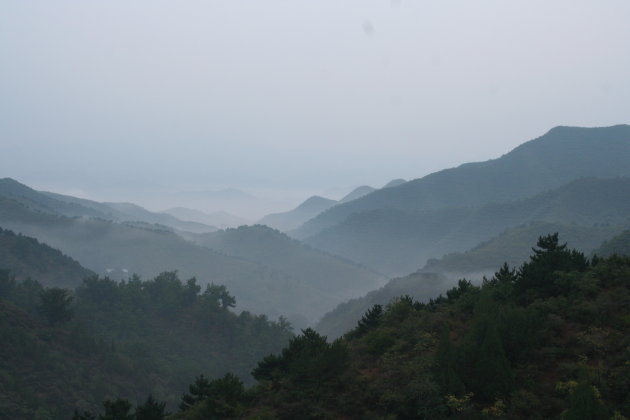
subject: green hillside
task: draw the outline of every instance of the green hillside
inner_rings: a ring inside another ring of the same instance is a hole
[[[526,261],[531,252],[531,244],[540,236],[548,232],[558,232],[560,236],[566,240],[570,246],[590,255],[603,241],[614,236],[619,232],[619,228],[608,226],[585,226],[574,224],[566,224],[555,222],[533,222],[509,229],[488,241],[484,242],[465,252],[448,254],[438,259],[430,259],[421,271],[444,273],[450,277],[457,276],[461,277],[475,275],[479,277],[483,274],[492,273],[496,267],[505,262],[512,266],[517,266]]]
[[[264,316],[256,316],[249,313],[234,314],[230,309],[234,302],[230,293],[223,287],[213,286],[204,290],[194,280],[180,281],[174,273],[164,273],[154,279],[142,282],[138,278],[122,283],[95,277],[85,280],[75,292],[62,289],[44,289],[37,281],[14,282],[0,274],[0,420],[70,419],[74,410],[99,410],[103,399],[115,396],[141,402],[150,394],[167,403],[169,410],[174,410],[186,385],[200,373],[216,377],[230,370],[251,383],[249,374],[256,361],[270,352],[277,351],[292,336],[285,321],[271,322]],[[50,299],[44,305],[44,296],[60,296],[64,299]],[[69,296],[71,303],[64,303]]]
[[[371,291],[364,296],[349,300],[339,305],[320,320],[315,328],[320,333],[332,339],[337,338],[353,328],[364,313],[376,304],[386,306],[392,299],[402,296],[408,295],[419,301],[426,302],[430,299],[444,292],[457,282],[435,273],[423,273],[417,272],[406,276],[390,280],[381,288]]]
[[[590,263],[583,254],[563,246],[553,234],[540,239],[532,257],[516,270],[504,267],[479,287],[462,280],[444,295],[423,304],[407,296],[397,298],[385,306],[374,305],[344,337],[331,343],[315,331],[306,329],[279,353],[264,358],[252,372],[258,384],[248,390],[228,376],[210,381],[205,392],[194,393],[198,402],[169,418],[173,420],[199,420],[211,418],[242,419],[558,419],[594,420],[623,419],[630,417],[630,367],[627,362],[630,343],[630,258],[615,257]]]
[[[34,238],[16,234],[11,231],[0,228],[0,269],[9,269],[19,282],[28,278],[37,279],[45,286],[74,287],[80,284],[83,278],[93,275],[91,271],[84,268],[76,261],[60,252],[60,251],[38,241]]]
[[[423,266],[429,258],[438,258],[447,253],[462,252],[494,237],[507,229],[528,223],[540,221],[588,227],[601,227],[622,229],[630,224],[630,178],[595,179],[587,178],[574,181],[561,187],[522,200],[490,204],[479,207],[456,207],[424,212],[412,212],[393,209],[385,209],[355,214],[333,228],[328,229],[306,240],[309,245],[353,260],[390,275],[398,275],[414,271]]]
[[[129,224],[91,218],[70,218],[34,211],[17,202],[0,197],[0,222],[5,227],[36,238],[75,258],[84,266],[102,275],[106,274],[108,269],[123,269],[146,278],[154,277],[161,272],[177,270],[183,278],[197,276],[202,286],[211,282],[226,285],[239,299],[237,308],[266,314],[274,319],[283,314],[300,326],[307,325],[349,297],[347,291],[365,279],[365,285],[358,294],[375,287],[376,275],[351,264],[340,264],[339,260],[326,257],[327,264],[342,266],[344,270],[322,267],[322,272],[328,274],[331,270],[349,277],[350,287],[345,278],[337,277],[339,283],[324,288],[315,281],[329,281],[313,273],[303,276],[294,276],[261,263],[246,260],[239,257],[232,257],[193,243],[168,230],[161,229],[155,225]],[[290,271],[300,271],[295,267]],[[288,267],[290,262],[285,260]]]
[[[455,168],[443,170],[392,188],[385,188],[348,203],[336,206],[310,220],[291,234],[300,239],[307,238],[341,223],[353,214],[388,209],[396,209],[406,212],[428,211],[454,207],[482,206],[491,203],[525,198],[562,185],[581,177],[613,177],[630,175],[630,125],[618,125],[610,127],[597,128],[557,127],[537,139],[525,143],[499,158],[484,162],[468,163]]]

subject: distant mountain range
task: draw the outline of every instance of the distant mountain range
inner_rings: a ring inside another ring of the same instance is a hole
[[[242,255],[230,256],[222,249],[218,252],[207,247],[195,244],[163,226],[144,222],[118,222],[101,218],[102,212],[75,202],[57,200],[47,193],[40,193],[14,181],[3,183],[13,187],[10,192],[0,193],[0,226],[35,238],[75,258],[84,266],[103,276],[110,271],[136,273],[145,278],[153,277],[164,271],[178,270],[182,278],[196,276],[202,285],[212,282],[225,285],[237,299],[237,307],[257,313],[264,313],[271,317],[287,316],[299,326],[304,326],[349,297],[363,293],[378,285],[381,276],[357,265],[310,249],[282,235],[264,243],[251,238],[251,242],[263,246],[271,265],[266,265],[263,260],[256,260],[255,254],[250,261]],[[127,206],[113,208],[118,211],[130,211]],[[271,259],[275,252],[280,253],[276,260]],[[15,194],[17,187],[26,194]],[[224,240],[230,232],[220,235]],[[321,272],[313,271],[316,265]],[[281,249],[273,248],[280,243]]]
[[[597,128],[557,127],[537,139],[524,143],[502,157],[484,162],[468,163],[455,168],[443,170],[393,187],[381,189],[356,200],[335,206],[310,220],[292,234],[299,239],[308,238],[342,223],[351,216],[365,212],[399,210],[405,212],[429,211],[457,207],[478,207],[490,203],[521,199],[555,188],[582,177],[613,177],[630,175],[630,125],[618,125],[610,127]]]
[[[298,227],[306,221],[337,204],[337,201],[319,196],[312,196],[295,208],[286,212],[269,214],[258,221],[258,224],[265,225],[283,231],[289,231]]]
[[[103,203],[55,193],[37,191],[10,178],[2,178],[0,182],[0,196],[9,198],[23,204],[31,209],[51,214],[61,215],[69,217],[94,217],[114,221],[141,222],[153,224],[159,224],[173,229],[200,233],[214,231],[218,228],[200,223],[183,221],[171,215],[152,212],[131,203]]]
[[[506,229],[534,221],[565,222],[582,224],[605,223],[623,225],[627,222],[623,212],[626,204],[620,191],[626,191],[628,180],[589,180],[575,181],[587,177],[611,178],[630,176],[630,126],[620,125],[606,128],[585,128],[557,127],[538,139],[525,143],[500,158],[486,162],[466,164],[392,187],[378,190],[358,199],[331,207],[290,233],[315,247],[353,260],[390,275],[400,275],[421,268],[428,258],[436,258],[446,253],[465,250],[496,235]],[[596,209],[599,195],[607,201]],[[571,187],[565,184],[579,182]]]
[[[224,211],[218,211],[210,213],[206,213],[199,210],[182,207],[169,208],[163,212],[176,217],[181,220],[200,223],[211,226],[215,226],[222,229],[250,224],[248,220],[234,215]]]
[[[356,188],[337,201],[319,196],[312,196],[295,208],[289,211],[285,212],[269,214],[258,221],[258,224],[265,225],[284,232],[289,232],[300,227],[303,223],[325,211],[337,205],[353,201],[377,190],[367,185],[356,187]],[[400,180],[393,180],[389,184],[398,182]]]
[[[619,231],[630,224],[630,178],[596,179],[590,178],[574,181],[562,187],[522,200],[491,204],[480,207],[456,207],[430,211],[406,211],[395,209],[382,209],[364,212],[353,215],[337,226],[307,239],[306,243],[318,248],[347,258],[389,275],[403,274],[414,271],[423,266],[427,260],[455,251],[464,251],[512,227],[531,222],[542,221],[589,226],[605,224]]]

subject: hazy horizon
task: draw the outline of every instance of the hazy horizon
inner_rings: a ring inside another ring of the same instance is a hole
[[[559,125],[604,126],[627,123],[630,106],[630,57],[628,53],[630,3],[621,1],[590,2],[586,1],[444,2],[377,1],[351,0],[343,2],[232,1],[186,2],[153,1],[90,3],[64,0],[56,2],[5,2],[0,8],[0,157],[3,175],[36,188],[104,201],[130,201],[158,210],[196,203],[176,198],[176,193],[237,188],[264,200],[245,217],[255,218],[267,212],[288,210],[313,193],[337,199],[355,186],[380,187],[394,178],[413,179],[461,163],[495,158]]]

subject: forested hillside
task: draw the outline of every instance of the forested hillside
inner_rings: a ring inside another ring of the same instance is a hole
[[[185,278],[197,276],[199,283],[204,286],[209,283],[224,284],[239,298],[238,310],[246,309],[256,313],[263,313],[274,319],[281,315],[297,321],[302,325],[314,320],[344,300],[335,294],[337,290],[324,289],[300,277],[295,277],[260,263],[249,261],[242,258],[231,257],[192,243],[172,232],[155,225],[118,223],[95,218],[69,218],[33,210],[16,201],[0,197],[0,220],[3,226],[36,238],[75,258],[84,266],[102,275],[112,268],[126,269],[130,273],[136,273],[145,278],[151,278],[164,271],[176,270]],[[346,290],[340,279],[340,290]],[[370,273],[358,268],[359,272]],[[370,274],[372,280],[377,276]],[[368,282],[367,291],[372,283]]]
[[[38,241],[34,238],[16,234],[11,231],[0,228],[0,269],[10,270],[11,274],[19,281],[29,278],[38,280],[45,286],[72,287],[78,286],[84,278],[93,275],[91,271],[84,268],[76,261],[60,252],[60,251]]]
[[[598,248],[606,240],[618,234],[620,228],[604,224],[596,224],[587,226],[557,222],[533,222],[508,229],[497,236],[474,247],[462,253],[450,253],[438,259],[430,259],[421,271],[432,273],[443,273],[451,278],[455,276],[479,278],[483,275],[490,275],[496,267],[506,262],[512,266],[517,266],[528,259],[531,252],[531,243],[535,242],[536,238],[548,232],[558,232],[572,248],[576,248],[588,255]]]
[[[405,295],[409,296],[420,302],[427,302],[432,298],[441,294],[458,282],[441,274],[416,272],[406,276],[392,279],[379,289],[371,291],[364,296],[349,300],[339,305],[334,309],[323,316],[316,326],[316,330],[330,339],[335,339],[341,336],[354,327],[363,314],[375,305],[385,306],[393,299]]]
[[[246,259],[267,266],[284,273],[294,278],[298,278],[310,285],[321,293],[329,294],[331,300],[338,302],[363,294],[380,286],[384,280],[382,276],[355,263],[320,251],[304,245],[298,241],[290,238],[283,233],[263,225],[255,225],[229,229],[200,235],[188,235],[197,243],[228,255]],[[326,301],[319,304],[329,306]]]
[[[291,336],[290,327],[283,318],[278,322],[271,322],[264,316],[244,312],[238,315],[230,310],[237,301],[224,286],[214,285],[203,288],[193,278],[182,282],[175,273],[163,273],[151,280],[143,281],[136,278],[120,283],[97,277],[88,278],[74,291],[57,288],[45,288],[35,280],[14,281],[6,270],[0,273],[0,420],[70,419],[74,409],[95,411],[100,409],[102,400],[114,396],[141,402],[150,394],[167,403],[169,411],[175,408],[187,383],[201,372],[213,377],[233,371],[247,382],[251,381],[249,373],[259,359],[270,352],[277,352]]]
[[[311,329],[292,339],[283,352],[263,358],[253,372],[258,384],[248,390],[228,376],[210,381],[206,387],[190,387],[193,405],[186,405],[172,419],[198,420],[211,418],[242,419],[313,419],[328,418],[373,419],[451,418],[462,419],[623,419],[630,416],[630,367],[627,362],[630,339],[630,258],[617,256],[589,261],[584,255],[559,243],[557,234],[540,238],[532,257],[517,269],[504,266],[479,287],[463,280],[443,296],[421,303],[407,296],[398,297],[385,306],[374,305],[345,337],[331,343]]]

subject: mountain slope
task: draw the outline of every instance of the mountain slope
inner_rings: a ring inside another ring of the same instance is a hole
[[[160,230],[153,225],[144,227],[89,218],[68,218],[32,210],[20,203],[0,196],[0,226],[34,237],[77,259],[81,264],[97,273],[105,273],[108,268],[125,268],[131,273],[136,273],[144,277],[152,277],[164,271],[178,270],[183,277],[197,277],[202,285],[212,282],[225,285],[237,299],[237,308],[265,314],[273,318],[283,315],[295,318],[313,320],[340,302],[305,282],[264,265],[221,254],[190,242],[167,230]]]
[[[108,220],[151,223],[156,223],[175,229],[201,233],[217,230],[212,226],[207,226],[199,223],[187,222],[182,221],[171,215],[151,212],[139,206],[129,203],[101,203],[85,199],[54,193],[37,191],[10,178],[0,179],[0,195],[23,204],[32,209],[47,213],[71,217],[79,216],[86,217],[96,217]]]
[[[312,196],[294,209],[287,212],[269,214],[261,219],[258,223],[264,225],[283,231],[293,230],[301,225],[306,221],[314,217],[324,211],[336,205],[337,201],[318,196]]]
[[[365,185],[356,188],[338,201],[339,204],[344,203],[357,199],[377,190],[375,188]]]
[[[83,279],[95,274],[80,265],[77,261],[63,254],[58,250],[27,236],[17,235],[11,231],[0,228],[0,269],[8,269],[18,282],[27,278],[36,279],[45,286],[66,287],[77,287]]]
[[[579,177],[610,177],[630,175],[630,125],[618,125],[610,127],[596,128],[556,127],[541,137],[525,143],[499,158],[484,162],[468,163],[455,168],[440,171],[395,187],[381,189],[366,196],[342,205],[336,206],[308,221],[293,234],[299,239],[306,238],[342,222],[352,214],[383,209],[396,209],[404,211],[429,211],[448,207],[479,206],[489,203],[525,198],[549,189],[556,188]]]
[[[341,301],[364,293],[377,287],[381,282],[381,276],[356,264],[308,247],[278,231],[262,225],[253,225],[219,231],[193,237],[195,242],[225,254],[260,263],[299,279],[324,293],[329,294],[333,299]]]
[[[145,400],[149,393],[168,404],[169,411],[173,411],[181,398],[180,390],[201,372],[209,376],[222,375],[228,370],[235,372],[246,382],[256,360],[279,348],[292,336],[285,323],[270,322],[263,316],[234,313],[212,294],[200,294],[200,289],[193,281],[182,282],[172,273],[165,273],[152,280],[117,283],[109,280],[91,278],[70,294],[73,298],[71,309],[74,315],[71,319],[51,325],[35,308],[43,289],[37,282],[14,283],[0,290],[0,414],[1,420],[71,419],[73,410],[99,410],[103,399],[121,397],[140,402]]]
[[[598,179],[580,179],[561,187],[524,200],[492,204],[477,208],[466,207],[448,208],[433,211],[415,212],[392,209],[383,209],[355,214],[336,226],[306,240],[307,244],[350,259],[387,274],[398,275],[414,271],[423,266],[428,258],[436,258],[451,252],[461,252],[493,237],[509,228],[535,221],[557,222],[587,226],[606,224],[620,229],[630,224],[630,178]]]
[[[393,299],[401,296],[408,295],[419,301],[425,302],[443,293],[457,282],[437,274],[417,272],[406,276],[392,279],[379,289],[372,291],[361,297],[350,300],[339,305],[320,320],[316,327],[321,334],[333,339],[339,337],[353,328],[361,317],[374,305],[386,305]]]
[[[571,248],[575,248],[587,254],[598,248],[604,240],[611,238],[619,232],[619,227],[598,225],[585,226],[555,222],[542,222],[538,221],[506,230],[497,236],[465,252],[448,254],[438,259],[430,259],[421,271],[442,273],[451,277],[478,277],[491,274],[506,261],[511,267],[518,266],[528,258],[531,253],[531,244],[536,242],[537,238],[552,232],[557,232]]]
[[[181,220],[202,223],[211,226],[215,226],[221,229],[249,224],[249,221],[224,211],[217,211],[208,214],[199,210],[182,207],[169,208],[163,212],[176,217]]]
[[[626,230],[618,235],[604,242],[594,253],[600,256],[608,256],[613,254],[624,255],[630,256],[630,230]]]

